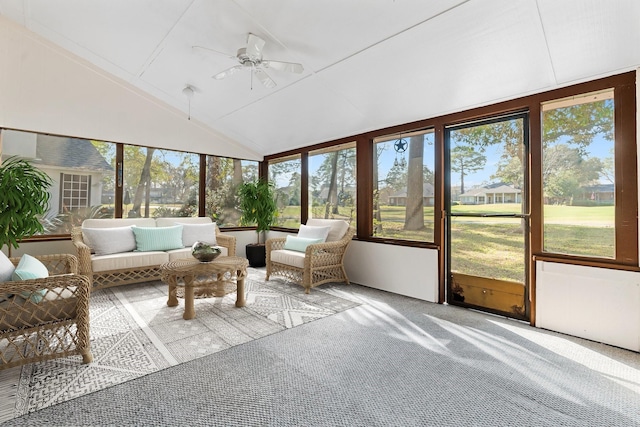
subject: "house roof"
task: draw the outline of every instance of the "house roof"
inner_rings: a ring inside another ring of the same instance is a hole
[[[640,6],[637,0],[586,1],[582,0],[445,0],[257,1],[235,0],[197,1],[92,1],[90,6],[69,0],[50,1],[0,0],[0,15],[44,39],[47,49],[61,48],[79,66],[99,70],[126,93],[138,93],[191,118],[193,124],[207,128],[263,156],[383,128],[447,114],[636,69],[640,63]],[[236,51],[246,46],[249,32],[264,38],[263,58],[301,63],[305,69],[299,74],[269,68],[265,70],[278,86],[271,88],[262,87],[249,66],[219,81],[211,76],[237,65]],[[87,108],[101,109],[101,99],[97,96],[85,99]],[[154,126],[142,108],[139,112],[141,126]],[[182,91],[188,84],[195,89],[189,100]],[[176,150],[185,142],[175,138]],[[110,96],[112,86],[100,96]]]
[[[113,171],[112,167],[89,141],[84,139],[59,137],[47,135],[38,134],[37,138],[36,155],[42,165],[54,166],[67,169],[75,169],[95,171]]]
[[[497,186],[478,187],[470,189],[464,193],[459,195],[459,197],[474,197],[489,194],[503,194],[501,193],[510,194],[520,194],[522,190],[507,185],[501,184]]]

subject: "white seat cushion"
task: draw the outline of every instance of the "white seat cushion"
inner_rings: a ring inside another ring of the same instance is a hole
[[[271,251],[271,261],[296,267],[304,269],[305,253],[291,250],[281,249],[283,250],[277,250]]]
[[[349,228],[349,223],[343,220],[327,219],[318,219],[312,218],[308,220],[306,225],[311,226],[331,226],[330,230],[326,239],[326,242],[338,241],[338,240],[342,239]]]
[[[99,256],[92,256],[92,268],[93,272],[99,272],[112,270],[129,269],[152,266],[156,266],[169,261],[169,257],[168,253],[160,251],[152,251],[148,252],[129,252],[114,254]]]

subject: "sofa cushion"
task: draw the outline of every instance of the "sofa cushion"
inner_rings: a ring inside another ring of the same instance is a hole
[[[182,242],[185,247],[190,247],[197,241],[203,242],[213,246],[217,246],[216,231],[216,223],[193,224],[177,222],[178,225],[182,225],[183,229],[182,234]]]
[[[156,221],[152,218],[88,218],[83,221],[82,226],[84,228],[108,228],[130,226],[135,225],[141,227],[156,227]]]
[[[184,247],[182,240],[183,225],[176,225],[169,227],[141,227],[133,226],[132,230],[134,234],[136,243],[136,251],[144,252],[149,251],[161,251],[174,249]]]
[[[271,261],[296,267],[303,269],[305,260],[305,254],[306,253],[302,252],[284,249],[280,250],[276,250],[272,251],[270,256]]]
[[[176,223],[201,224],[213,223],[211,217],[160,217],[155,219],[155,223],[157,227],[164,227],[176,225]]]
[[[27,254],[22,256],[11,277],[13,281],[29,280],[45,278],[49,276],[48,268],[38,259]],[[33,292],[25,291],[20,292],[21,298],[30,299],[33,303],[38,303],[42,300],[46,293],[46,289],[41,289]]]
[[[301,224],[298,232],[296,237],[304,238],[317,239],[321,239],[320,242],[325,242],[331,228],[330,226],[312,226]]]
[[[318,243],[322,243],[325,239],[317,238],[306,238],[288,235],[286,236],[286,240],[284,245],[284,249],[296,251],[301,252],[305,252],[308,245]]]
[[[136,248],[136,240],[131,226],[123,227],[87,228],[82,227],[83,240],[92,250],[96,255],[105,255],[109,254],[134,251]]]
[[[343,220],[327,219],[317,219],[313,218],[308,220],[306,225],[315,226],[330,226],[331,228],[327,237],[326,241],[328,242],[337,241],[343,238],[349,227],[349,223]]]
[[[159,251],[151,252],[133,252],[112,254],[101,256],[92,256],[92,271],[96,273],[113,270],[133,269],[142,267],[157,266],[169,261],[169,256],[167,252]]]
[[[0,282],[3,282],[11,280],[11,277],[15,269],[15,265],[11,261],[3,252],[0,252]]]

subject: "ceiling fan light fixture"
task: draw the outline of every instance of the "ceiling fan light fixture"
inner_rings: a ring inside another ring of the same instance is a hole
[[[194,91],[192,87],[190,85],[186,85],[183,89],[182,92],[188,100],[188,120],[190,120],[190,107],[191,101],[194,95]]]

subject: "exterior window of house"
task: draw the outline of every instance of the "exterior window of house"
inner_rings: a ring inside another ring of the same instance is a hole
[[[373,199],[373,237],[426,242],[434,242],[434,172],[435,164],[434,131],[430,129],[380,137],[374,140]]]
[[[78,175],[61,173],[61,186],[62,186],[60,194],[61,198],[60,205],[60,213],[66,213],[89,207],[90,197],[90,193],[91,177],[87,175]]]
[[[274,182],[278,206],[278,216],[276,224],[278,226],[298,229],[301,222],[301,179],[302,175],[301,164],[301,155],[282,157],[275,161],[268,161],[269,181]]]
[[[309,190],[309,218],[327,218],[344,219],[355,225],[356,213],[356,144],[354,142],[309,152],[308,162]]]
[[[237,191],[240,184],[253,181],[258,177],[258,161],[248,161],[223,157],[211,156],[207,156],[206,187],[206,204],[205,209],[206,215],[212,217],[215,222],[221,227],[239,226],[241,213],[238,209],[238,200]]]
[[[44,229],[44,235],[61,235],[68,234],[74,226],[79,226],[84,219],[91,217],[114,218],[114,184],[115,144],[101,141],[50,135],[21,131],[2,129],[2,157],[19,156],[27,160],[51,177],[52,184],[49,188],[50,196],[48,213],[41,219]]]
[[[199,163],[199,155],[195,154],[140,146],[124,145],[123,175],[123,217],[185,217],[198,215]]]
[[[616,187],[614,165],[614,90],[605,91],[548,102],[542,105],[542,143],[543,149],[542,164],[544,236],[543,247],[545,252],[606,258],[616,258],[615,227],[615,193]]]

